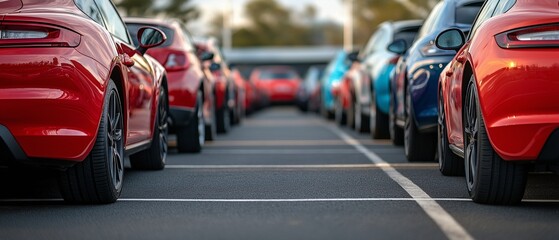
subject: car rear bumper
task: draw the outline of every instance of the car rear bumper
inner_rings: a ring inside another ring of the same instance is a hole
[[[190,122],[192,118],[195,114],[195,109],[177,107],[173,106],[169,107],[170,114],[171,126],[175,127],[186,126]]]
[[[74,49],[68,48],[52,49],[48,48],[24,49],[7,49],[0,49],[1,60],[0,84],[0,123],[4,129],[3,141],[11,142],[8,147],[16,159],[22,159],[24,155],[30,159],[54,159],[77,162],[84,160],[93,146],[97,133],[103,105],[105,82],[101,76],[107,76],[108,72],[95,61],[78,53]],[[14,151],[14,139],[24,153]]]
[[[197,97],[197,93],[200,88],[201,80],[203,76],[198,75],[195,70],[190,70],[177,71],[173,71],[167,72],[167,76],[169,97],[169,105],[171,106],[194,109],[196,105]]]

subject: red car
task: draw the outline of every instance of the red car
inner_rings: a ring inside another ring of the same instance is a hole
[[[244,90],[244,95],[243,108],[245,113],[248,114],[252,113],[257,110],[258,100],[259,102],[258,94],[256,88],[253,83],[249,81],[245,78],[240,70],[236,68],[235,68],[233,69],[232,70],[232,76],[235,82],[239,82],[237,83],[242,86]]]
[[[164,44],[156,48],[149,49],[147,53],[159,61],[165,68],[167,73],[169,96],[171,130],[177,133],[177,148],[179,152],[200,152],[204,143],[206,133],[205,130],[205,122],[211,122],[213,118],[213,85],[207,77],[203,73],[200,61],[197,56],[196,50],[190,35],[183,24],[175,20],[161,20],[137,18],[128,18],[124,20],[126,21],[130,33],[133,37],[139,28],[146,26],[156,27],[166,33],[167,40]]]
[[[216,124],[218,133],[227,133],[230,129],[233,118],[231,116],[235,114],[236,104],[235,100],[234,83],[227,64],[219,48],[216,40],[212,38],[207,39],[197,39],[195,44],[197,49],[198,54],[202,59],[205,52],[213,54],[212,58],[203,60],[203,66],[204,70],[215,86],[214,90],[215,96],[215,103],[214,105],[216,113]]]
[[[268,103],[290,103],[295,101],[296,96],[301,80],[299,74],[292,67],[286,66],[264,66],[260,67],[256,67],[251,73],[250,80],[263,95],[263,102]]]
[[[456,175],[465,174],[469,193],[473,200],[480,203],[503,204],[517,203],[522,199],[525,188],[527,171],[531,166],[544,166],[544,170],[558,171],[559,153],[556,149],[559,144],[559,103],[556,99],[559,92],[559,17],[559,9],[556,1],[496,0],[487,0],[472,27],[469,37],[465,39],[463,33],[457,29],[444,30],[436,39],[436,43],[439,48],[447,50],[458,50],[457,54],[440,76],[439,87],[439,146],[440,170],[445,175]]]
[[[125,154],[129,156],[133,168],[150,169],[163,169],[167,152],[167,120],[168,106],[165,70],[156,61],[144,54],[147,49],[162,44],[166,37],[160,30],[148,27],[139,29],[140,46],[135,48],[125,26],[111,0],[5,0],[0,2],[0,67],[0,113],[0,148],[3,161],[8,161],[7,165],[29,164],[35,166],[46,166],[61,170],[60,187],[63,198],[67,201],[85,203],[108,203],[116,201],[122,190]]]

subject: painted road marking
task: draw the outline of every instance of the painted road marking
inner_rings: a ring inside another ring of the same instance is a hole
[[[242,155],[267,154],[273,155],[294,154],[300,155],[313,154],[313,155],[320,154],[345,154],[343,155],[350,154],[362,154],[357,152],[353,149],[231,149],[227,150],[213,149],[211,150],[204,150],[204,154],[211,154],[215,155],[222,154],[238,154]]]
[[[372,169],[380,169],[385,167],[390,166],[394,168],[415,168],[413,169],[423,168],[434,169],[439,167],[435,164],[425,163],[419,163],[411,164],[403,163],[401,164],[311,164],[289,165],[170,165],[166,165],[165,168],[172,169],[322,169],[329,168],[338,169],[342,168],[357,169],[361,168]]]
[[[381,168],[387,175],[397,183],[414,199],[421,199],[416,202],[439,227],[446,236],[450,239],[474,239],[454,218],[423,190],[409,179],[403,175],[376,154],[370,151],[355,139],[344,132],[335,127],[330,126],[329,129],[335,133],[349,145],[354,146],[357,150],[365,155],[371,161],[376,164],[388,164]]]
[[[402,201],[425,202],[430,202],[434,201],[441,202],[471,202],[471,198],[319,198],[297,199],[194,199],[157,198],[148,199],[150,198],[121,198],[116,201],[123,202],[216,202],[247,203],[270,202],[356,202],[363,201],[361,202],[374,201]],[[54,199],[0,199],[0,203],[33,203],[64,202],[63,199],[56,198]],[[526,199],[521,202],[532,203],[559,203],[559,199],[555,200],[543,199]]]
[[[282,146],[334,146],[339,145],[344,146],[347,144],[342,140],[225,140],[221,141],[207,142],[203,147],[226,146]],[[388,145],[392,144],[388,141],[380,141],[366,140],[362,143],[368,145],[370,144],[381,145]]]

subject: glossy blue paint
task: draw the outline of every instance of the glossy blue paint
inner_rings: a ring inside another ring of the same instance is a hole
[[[325,70],[324,74],[321,80],[322,107],[328,111],[334,111],[334,98],[332,94],[332,90],[333,86],[339,84],[342,80],[344,75],[349,69],[351,62],[347,58],[347,53],[344,51],[340,51],[335,57],[328,65]]]

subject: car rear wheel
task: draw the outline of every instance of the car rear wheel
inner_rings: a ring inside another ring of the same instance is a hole
[[[347,115],[343,108],[342,102],[341,99],[337,98],[336,97],[335,106],[335,112],[334,117],[335,121],[338,125],[339,126],[343,126],[346,124],[347,120]]]
[[[474,202],[489,204],[515,204],[520,202],[524,194],[527,178],[527,166],[521,163],[506,161],[501,158],[494,150],[490,142],[485,128],[485,124],[479,106],[479,100],[476,89],[474,77],[472,75],[467,89],[463,112],[464,126],[465,156],[466,180],[469,193]]]
[[[355,101],[353,100],[348,104],[348,108],[346,114],[346,125],[351,129],[353,129],[355,126]]]
[[[217,120],[216,115],[215,104],[211,103],[213,104],[210,104],[210,119],[209,121],[205,121],[206,125],[205,126],[205,140],[208,141],[212,141],[216,139],[217,135]]]
[[[386,139],[390,137],[388,127],[388,118],[387,114],[386,114],[381,111],[376,103],[376,97],[374,89],[371,93],[371,97],[370,122],[370,131],[372,139]]]
[[[439,94],[438,119],[438,132],[437,130],[438,138],[437,150],[439,165],[439,169],[442,174],[446,176],[463,176],[465,171],[464,166],[464,160],[459,157],[453,153],[449,146],[448,136],[446,126],[446,121],[444,108],[443,99],[441,94]]]
[[[404,145],[404,131],[401,127],[397,125],[396,120],[396,113],[394,99],[393,97],[390,98],[389,115],[389,130],[390,138],[393,144],[397,146],[401,146]]]
[[[227,102],[225,102],[223,106],[219,109],[218,109],[216,113],[217,125],[217,132],[220,133],[226,133],[230,131],[231,125],[230,111]]]
[[[354,102],[354,108],[353,106],[354,112],[354,117],[355,121],[354,128],[357,132],[361,133],[365,133],[370,131],[370,120],[368,115],[363,114],[362,109],[360,104],[357,100],[355,101]]]
[[[154,127],[152,140],[150,148],[137,153],[130,156],[130,161],[132,169],[153,170],[159,170],[164,169],[168,150],[168,107],[167,94],[165,89],[162,86],[159,91],[159,102],[156,114],[156,123]]]
[[[203,113],[203,101],[202,92],[198,90],[197,96],[195,114],[187,125],[179,128],[177,131],[177,147],[179,152],[197,153],[201,151],[203,146],[205,142],[205,123]]]
[[[116,201],[121,193],[123,180],[124,166],[124,135],[123,112],[120,97],[114,82],[110,80],[107,87],[103,105],[103,110],[98,131],[93,148],[84,161],[78,163],[61,173],[59,184],[62,196],[66,202],[83,203],[111,203]]]
[[[406,112],[404,134],[404,151],[407,158],[409,162],[426,161],[434,161],[436,150],[436,141],[437,143],[436,135],[432,133],[420,133],[418,128],[413,117],[413,108],[411,103],[411,99],[409,93],[406,93],[406,98],[405,102],[406,106]]]

